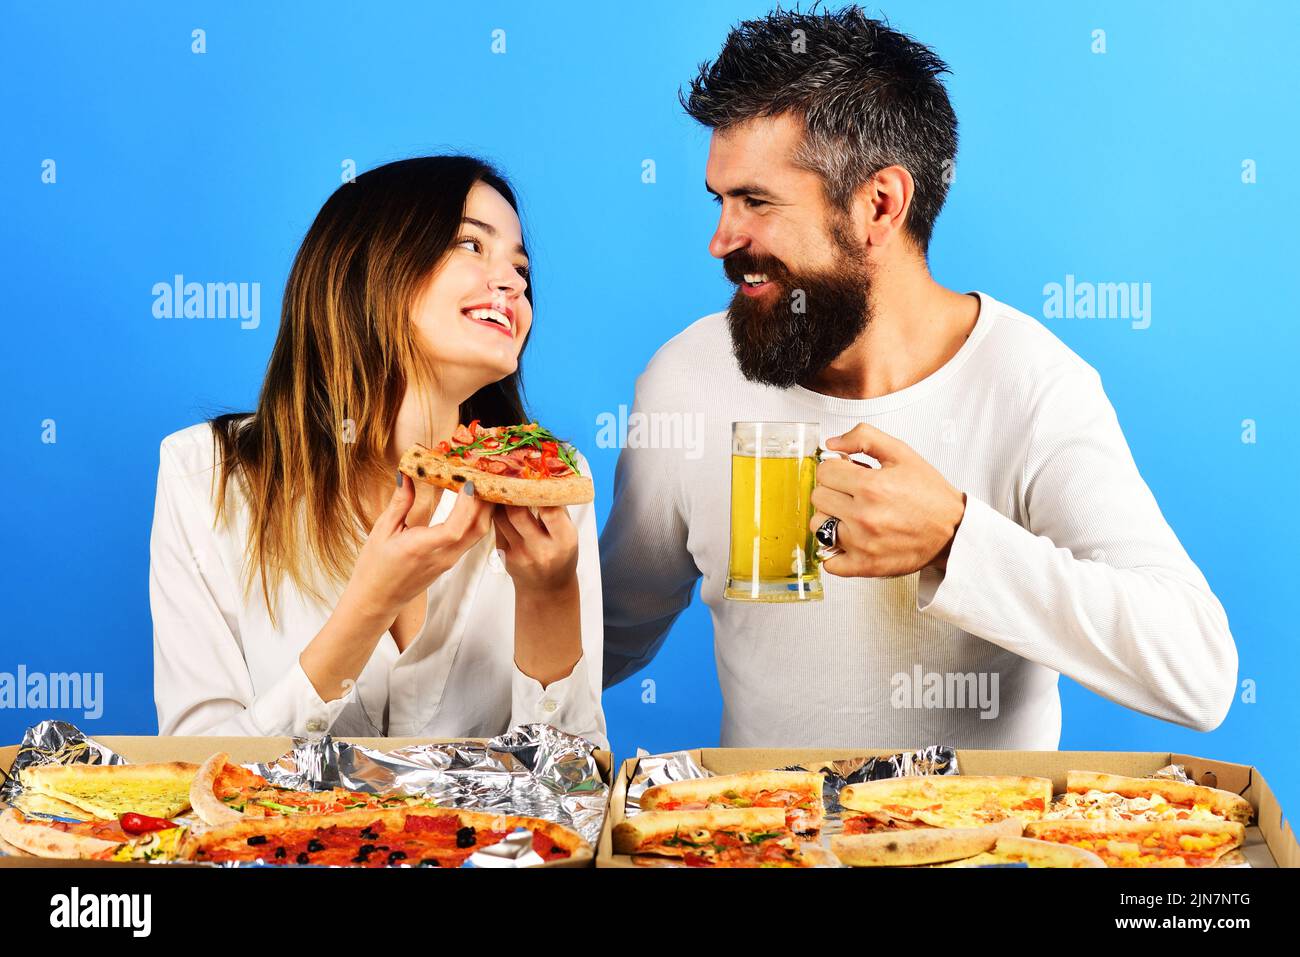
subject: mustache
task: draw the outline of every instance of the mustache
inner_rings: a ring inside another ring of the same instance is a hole
[[[774,257],[763,255],[756,255],[742,250],[731,253],[723,259],[723,269],[726,276],[734,285],[741,285],[745,274],[766,274],[770,280],[775,281],[789,275],[783,263]]]

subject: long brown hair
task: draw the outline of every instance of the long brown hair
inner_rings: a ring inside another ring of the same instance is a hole
[[[437,370],[418,342],[409,312],[419,292],[455,244],[470,189],[480,181],[495,188],[517,211],[516,196],[504,178],[485,162],[468,156],[433,156],[405,160],[378,167],[339,187],[320,210],[300,247],[286,283],[279,328],[255,412],[230,412],[210,418],[220,469],[216,519],[232,520],[226,501],[228,480],[238,475],[250,511],[245,556],[245,599],[251,590],[254,573],[260,573],[263,596],[273,623],[276,615],[271,596],[287,575],[301,590],[321,601],[324,584],[348,580],[367,529],[363,524],[365,492],[393,479],[390,443],[408,380],[423,390],[437,381]],[[526,422],[519,369],[475,393],[460,408],[460,420],[494,425]],[[533,303],[531,279],[525,297]]]

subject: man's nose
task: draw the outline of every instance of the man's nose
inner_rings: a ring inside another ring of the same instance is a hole
[[[736,250],[748,245],[748,237],[741,231],[734,229],[725,213],[720,216],[718,225],[710,241],[708,248],[711,255],[716,258],[723,259],[728,255]]]

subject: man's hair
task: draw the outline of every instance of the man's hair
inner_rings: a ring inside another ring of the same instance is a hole
[[[856,5],[834,12],[814,12],[775,10],[764,18],[742,22],[730,32],[721,52],[713,63],[703,63],[688,92],[678,94],[684,108],[698,122],[720,131],[754,118],[790,114],[803,120],[805,136],[795,155],[796,164],[821,175],[829,203],[846,211],[855,192],[880,170],[895,164],[907,168],[916,186],[904,228],[923,253],[927,250],[935,221],[943,204],[957,147],[957,119],[939,75],[949,72],[947,65],[926,46],[872,18]]]

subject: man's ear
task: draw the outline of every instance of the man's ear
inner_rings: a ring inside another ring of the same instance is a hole
[[[886,246],[903,233],[904,224],[914,195],[914,179],[903,166],[893,165],[878,171],[855,193],[852,208],[853,219],[868,246]]]

